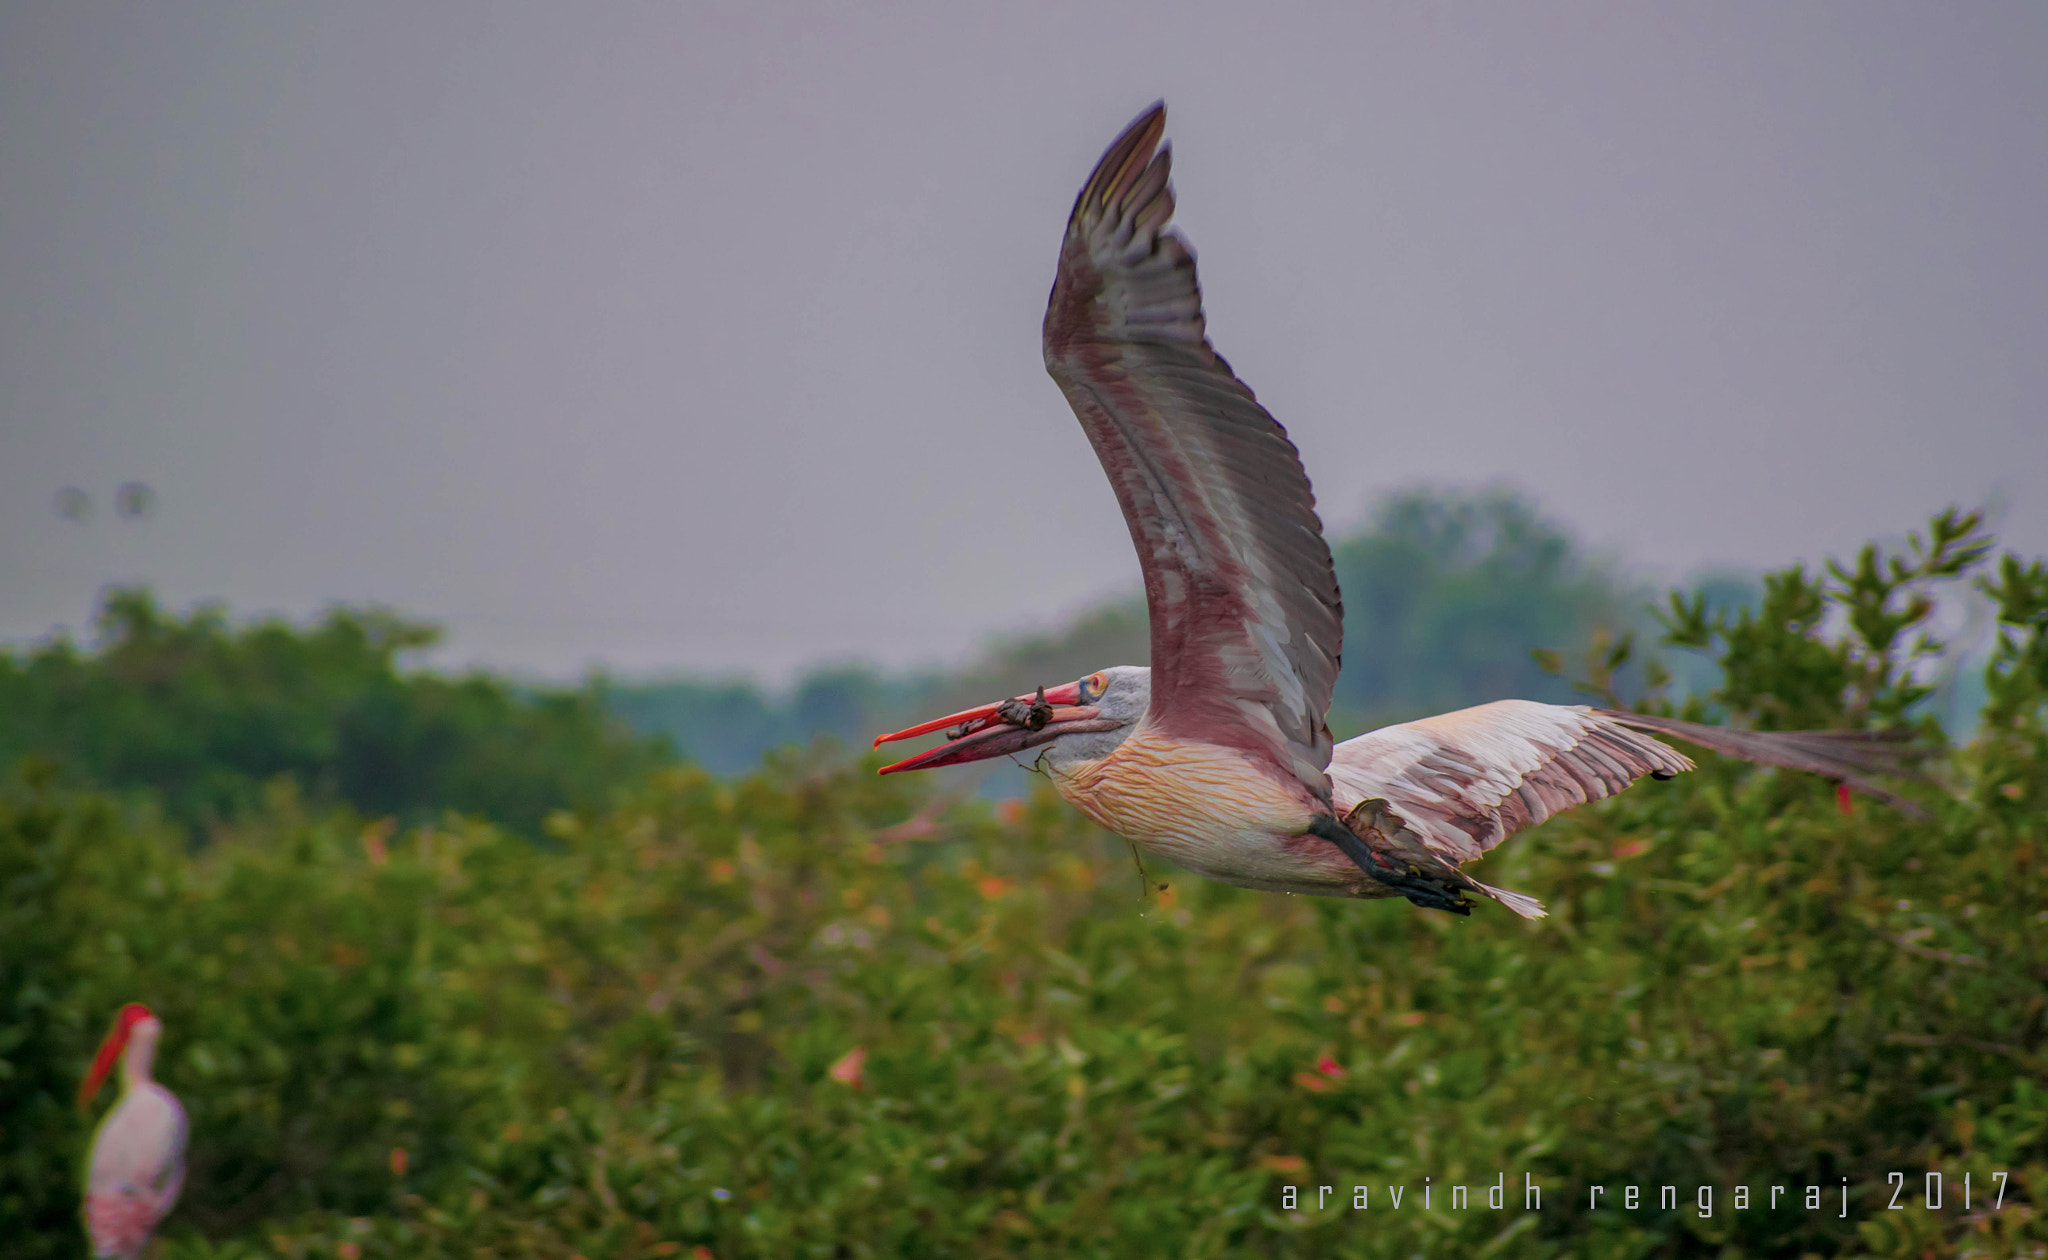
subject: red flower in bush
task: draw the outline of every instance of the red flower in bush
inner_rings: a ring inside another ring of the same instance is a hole
[[[865,1055],[864,1047],[856,1046],[828,1067],[828,1076],[852,1088],[861,1088],[863,1084],[862,1072]]]

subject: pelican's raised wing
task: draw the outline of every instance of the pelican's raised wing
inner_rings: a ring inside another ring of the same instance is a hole
[[[1112,483],[1138,552],[1149,607],[1152,681],[1149,721],[1165,733],[1263,754],[1319,797],[1327,797],[1331,742],[1325,722],[1339,668],[1342,611],[1333,567],[1298,453],[1284,432],[1207,342],[1194,256],[1168,224],[1174,207],[1162,104],[1154,104],[1104,154],[1073,206],[1043,327],[1046,366],[1072,406]]]
[[[1336,807],[1345,814],[1367,801],[1379,800],[1432,850],[1455,864],[1471,862],[1515,832],[1575,806],[1614,795],[1646,773],[1667,777],[1693,767],[1689,759],[1655,739],[1631,730],[1608,715],[1582,707],[1504,700],[1370,732],[1336,746],[1330,767]]]

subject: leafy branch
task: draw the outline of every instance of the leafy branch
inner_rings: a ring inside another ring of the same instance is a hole
[[[1942,655],[1949,646],[1927,628],[1943,586],[1967,577],[1990,554],[1994,541],[1981,530],[1983,513],[1951,507],[1932,519],[1926,533],[1910,532],[1903,553],[1866,544],[1851,567],[1831,559],[1818,574],[1798,564],[1764,575],[1764,598],[1759,608],[1708,612],[1704,594],[1671,593],[1667,609],[1652,610],[1665,629],[1663,643],[1713,654],[1724,670],[1724,685],[1710,698],[1761,729],[1890,726],[1909,722],[1912,709],[1935,690],[1920,680],[1919,665]],[[1842,614],[1843,634],[1826,633],[1831,612]]]

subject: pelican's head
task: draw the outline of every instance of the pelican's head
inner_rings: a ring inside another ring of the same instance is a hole
[[[1044,747],[1044,756],[1056,768],[1064,763],[1097,759],[1114,749],[1144,716],[1150,700],[1150,675],[1147,667],[1121,666],[1099,671],[1077,681],[957,713],[876,738],[875,745],[911,738],[949,727],[948,740],[934,749],[882,768],[883,774],[966,763]]]
[[[120,1009],[108,1034],[101,1044],[79,1091],[78,1100],[80,1106],[87,1105],[116,1063],[131,1047],[145,1066],[153,1053],[163,1025],[145,1005],[131,1002]]]

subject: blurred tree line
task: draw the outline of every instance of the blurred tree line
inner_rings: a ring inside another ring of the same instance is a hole
[[[440,639],[437,629],[381,610],[335,609],[309,629],[272,619],[236,627],[216,606],[170,615],[145,590],[111,590],[86,648],[66,638],[24,650],[0,650],[0,769],[31,755],[55,762],[67,782],[150,795],[175,823],[201,834],[252,805],[270,781],[288,777],[306,798],[411,821],[446,809],[482,817],[533,837],[550,810],[599,807],[678,754],[720,775],[746,773],[771,749],[795,745],[846,763],[880,731],[1149,656],[1145,610],[1140,598],[1108,603],[1056,631],[1000,641],[963,668],[892,673],[857,664],[820,667],[779,695],[747,680],[691,678],[630,682],[595,677],[579,687],[523,686],[479,672],[455,678],[405,665]],[[1329,721],[1339,739],[1385,724],[1509,696],[1569,704],[1583,699],[1558,672],[1556,650],[1655,638],[1649,589],[1585,548],[1527,499],[1502,489],[1459,494],[1418,488],[1380,501],[1362,530],[1336,538],[1332,551],[1346,603],[1346,655]],[[1981,660],[1954,654],[1933,709],[1951,731],[1964,730],[1982,705]],[[1722,572],[1696,578],[1690,594],[1714,614],[1759,606],[1764,589],[1752,575]],[[1663,656],[1676,695],[1703,694],[1718,683],[1718,666],[1704,652]],[[986,795],[1022,795],[1027,772],[1000,761],[980,770]],[[1616,673],[1621,695],[1645,691],[1647,655],[1637,653]]]
[[[0,782],[0,1236],[8,1257],[78,1256],[78,1168],[91,1122],[70,1100],[94,1043],[120,1002],[147,1000],[167,1022],[158,1073],[191,1113],[191,1179],[164,1233],[163,1260],[823,1256],[2033,1256],[2048,1246],[2048,720],[2048,565],[1992,555],[1970,519],[1949,515],[1897,548],[1769,575],[1754,606],[1678,593],[1662,611],[1662,636],[1716,661],[1718,684],[1679,700],[1647,669],[1640,704],[1758,725],[1915,726],[1932,754],[1919,820],[1860,799],[1845,814],[1825,781],[1699,755],[1700,770],[1568,813],[1489,856],[1486,876],[1544,898],[1544,921],[1249,893],[1159,868],[1139,884],[1124,850],[1043,790],[1023,802],[947,801],[928,783],[776,757],[742,778],[658,767],[609,800],[550,814],[539,846],[481,818],[423,810],[412,826],[274,777],[250,799],[223,797],[214,843],[196,850],[154,810],[35,765]],[[1974,581],[1996,612],[1982,723],[1966,746],[1947,746],[1925,705],[1950,651],[1928,627],[1938,592]],[[1633,663],[1613,638],[1564,672],[1601,694]],[[1927,1172],[1946,1177],[1942,1206],[1922,1206]],[[1498,1176],[1511,1187],[1506,1209],[1481,1206]],[[1524,1177],[1544,1190],[1541,1211],[1521,1210]],[[1908,1210],[1888,1211],[1897,1172]]]
[[[830,743],[843,763],[881,731],[1117,663],[1144,663],[1149,656],[1143,600],[1114,601],[1055,632],[1001,641],[964,668],[895,674],[853,664],[809,672],[784,696],[742,680],[591,681],[580,687],[521,687],[482,673],[453,678],[405,665],[439,638],[435,629],[384,611],[337,609],[308,629],[271,619],[237,627],[217,607],[170,615],[144,590],[113,590],[104,602],[89,647],[65,639],[0,655],[0,768],[32,755],[54,761],[68,783],[150,794],[173,821],[201,833],[255,804],[268,782],[288,777],[306,798],[412,821],[447,809],[482,817],[533,836],[550,810],[599,807],[677,753],[721,775],[750,771],[770,748]],[[1338,736],[1508,695],[1567,703],[1578,697],[1531,658],[1531,652],[1648,631],[1648,594],[1522,498],[1501,490],[1459,495],[1417,489],[1382,501],[1363,530],[1337,540],[1333,550],[1346,605],[1345,666],[1330,721]],[[1748,577],[1724,576],[1700,588],[1715,609],[1753,604],[1761,592]],[[1007,795],[1026,791],[1024,772],[999,762],[988,785]],[[1712,665],[1702,657],[1681,678],[1693,690],[1712,684]],[[1628,666],[1624,687],[1641,689],[1640,667]]]
[[[608,709],[602,689],[525,689],[481,673],[457,678],[401,668],[403,655],[433,646],[439,631],[385,612],[338,609],[307,630],[276,619],[233,628],[219,608],[203,607],[185,617],[169,616],[145,590],[116,589],[103,602],[91,651],[63,638],[24,652],[0,651],[0,767],[31,756],[52,763],[68,783],[147,793],[176,822],[203,832],[257,805],[267,782],[289,778],[308,798],[409,820],[449,810],[480,816],[533,835],[552,809],[594,807],[671,756],[660,739],[635,734]]]
[[[1653,632],[1648,588],[1630,579],[1613,560],[1589,554],[1565,528],[1544,516],[1528,498],[1500,488],[1470,493],[1416,488],[1379,501],[1362,530],[1332,539],[1333,557],[1345,603],[1345,648],[1330,725],[1340,739],[1382,725],[1506,697],[1570,703],[1578,699],[1567,683],[1531,661],[1532,648],[1577,648],[1602,633],[1613,639]],[[683,678],[612,685],[613,708],[640,730],[667,735],[688,758],[721,774],[747,771],[770,748],[827,738],[849,749],[864,749],[875,733],[1045,684],[1067,681],[1107,665],[1148,663],[1149,643],[1144,603],[1137,596],[1105,605],[1059,630],[1001,641],[964,669],[895,674],[853,664],[810,671],[780,697],[748,681]],[[1706,576],[1697,586],[1713,608],[1748,606],[1762,594],[1754,576],[1726,573]],[[1681,681],[1693,691],[1713,685],[1712,661],[1699,658],[1680,663]],[[1625,671],[1625,686],[1641,687],[1640,665]],[[1002,779],[1014,791],[1025,781],[1013,774]]]

